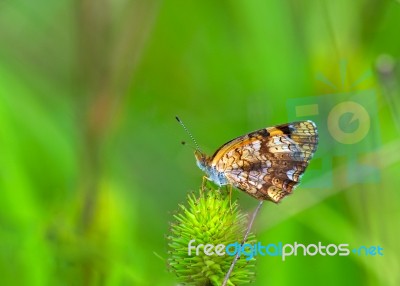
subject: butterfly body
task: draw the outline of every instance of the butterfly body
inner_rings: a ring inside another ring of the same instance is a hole
[[[195,152],[198,167],[206,173],[207,178],[220,186],[230,184],[260,200],[269,200],[276,203],[291,193],[298,184],[312,157],[316,150],[318,142],[318,135],[316,125],[311,121],[299,121],[258,130],[231,140],[222,146],[210,157],[198,151]]]

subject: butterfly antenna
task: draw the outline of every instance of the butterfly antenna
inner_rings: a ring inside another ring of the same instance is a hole
[[[188,134],[191,139],[194,143],[197,151],[200,151],[198,152],[203,153],[200,148],[198,144],[197,143],[197,142],[189,131],[184,124],[180,119],[178,116],[175,117],[176,119]]]

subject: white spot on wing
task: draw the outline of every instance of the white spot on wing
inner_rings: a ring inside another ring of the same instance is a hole
[[[252,148],[256,151],[259,151],[261,147],[261,141],[257,140],[258,141],[254,141],[252,144]]]
[[[296,170],[290,169],[292,170],[288,170],[286,173],[287,177],[291,180],[294,181],[293,175],[295,171]]]

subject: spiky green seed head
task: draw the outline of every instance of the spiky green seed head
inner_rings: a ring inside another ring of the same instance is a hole
[[[169,270],[177,275],[179,281],[185,285],[221,285],[234,257],[226,254],[222,256],[215,255],[207,256],[204,252],[204,248],[200,248],[199,255],[196,255],[196,250],[192,251],[191,255],[188,254],[188,245],[191,240],[195,240],[194,246],[201,244],[205,245],[210,244],[216,245],[221,244],[228,245],[236,242],[241,243],[247,228],[248,217],[239,210],[237,202],[231,203],[230,197],[222,194],[219,190],[202,190],[197,198],[194,194],[188,194],[187,201],[188,206],[180,205],[178,213],[174,215],[174,222],[171,223],[170,233],[167,238],[169,248],[168,259]],[[247,284],[253,281],[255,277],[255,258],[247,260],[242,256],[236,264],[227,285],[242,285]],[[246,243],[255,243],[255,237],[251,232]]]

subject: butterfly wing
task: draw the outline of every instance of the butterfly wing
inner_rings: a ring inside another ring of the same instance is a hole
[[[298,184],[312,157],[316,150],[318,142],[318,135],[316,125],[311,121],[300,121],[262,129],[234,139],[219,148],[211,158],[211,165],[219,172],[223,172],[230,183],[236,187],[261,200],[270,200],[277,203],[283,198],[291,193]]]

